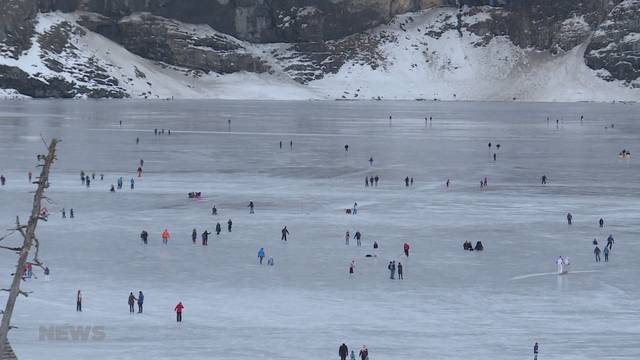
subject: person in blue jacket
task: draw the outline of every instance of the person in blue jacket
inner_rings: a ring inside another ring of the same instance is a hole
[[[143,311],[144,296],[142,291],[139,291],[139,294],[137,300],[138,309],[138,313],[142,313]]]
[[[262,265],[263,259],[265,257],[265,253],[264,248],[260,248],[258,252],[258,256],[260,264]]]

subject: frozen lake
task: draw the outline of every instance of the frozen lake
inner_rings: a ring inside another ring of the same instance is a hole
[[[20,359],[337,359],[338,346],[343,342],[356,351],[366,343],[372,360],[442,359],[533,359],[532,344],[540,342],[540,359],[640,359],[640,167],[637,160],[622,161],[616,156],[624,147],[637,156],[640,137],[640,105],[596,104],[381,102],[268,102],[0,101],[0,172],[7,177],[7,184],[0,188],[0,230],[12,228],[17,214],[26,219],[34,186],[27,181],[27,171],[35,171],[35,154],[45,151],[40,136],[62,138],[47,195],[56,202],[47,206],[53,216],[38,226],[42,257],[52,270],[52,281],[30,280],[22,286],[33,295],[19,300],[10,339]],[[106,337],[103,341],[59,341],[40,338],[39,327],[64,326],[104,326]],[[616,238],[609,263],[594,263],[592,240],[597,237],[602,248],[609,233]],[[221,236],[211,235],[208,247],[191,244],[191,229],[214,231],[216,221],[223,225]],[[1,286],[8,286],[16,258],[6,251],[0,252]],[[128,314],[128,293],[145,292],[145,314]],[[403,262],[406,280],[390,280],[387,265],[390,259]],[[571,257],[571,273],[561,276],[554,274],[557,255]],[[363,233],[363,247],[345,246],[345,231]],[[256,255],[261,246],[275,259],[275,267],[257,265]],[[140,159],[144,159],[144,176],[136,181],[135,191],[127,188]],[[463,241],[483,241],[485,252],[463,252]],[[184,323],[176,324],[173,309],[178,300],[185,304]],[[98,174],[88,190],[80,181],[80,170]],[[80,288],[84,295],[84,313],[75,313],[75,293]],[[381,176],[377,189],[363,186],[367,175]],[[113,194],[107,190],[123,175],[125,188]],[[61,219],[61,208],[74,208],[76,219]],[[286,225],[291,233],[288,243],[280,242],[280,229]],[[165,247],[159,235],[166,226],[173,235]],[[204,199],[197,201],[186,199],[189,191],[202,191]],[[149,231],[150,243],[144,246],[138,238],[142,229]],[[343,211],[358,201],[359,214],[350,216]],[[402,256],[403,242],[411,243],[411,257]],[[153,129],[171,129],[171,135],[154,136]],[[347,276],[350,261],[357,263],[355,277]],[[412,188],[403,186],[406,175],[416,180]],[[488,188],[480,192],[479,181],[487,176]],[[574,225],[566,226],[566,212],[572,212]],[[257,212],[250,216],[247,204],[252,199]],[[226,220],[233,219],[233,232],[226,232]],[[550,177],[547,186],[539,183],[543,173]],[[211,216],[211,205],[217,205],[219,216]],[[1,244],[17,243],[15,235]],[[497,162],[491,157],[498,142]],[[603,216],[604,229],[596,223]]]

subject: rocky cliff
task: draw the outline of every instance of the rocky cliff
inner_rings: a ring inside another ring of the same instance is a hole
[[[218,31],[231,35],[239,39],[254,42],[290,42],[335,39],[379,25],[394,15],[433,5],[434,1],[406,0],[40,0],[37,6],[42,11],[56,11],[70,12],[79,10],[99,14],[116,21],[135,13],[143,12],[188,23],[209,25]],[[34,0],[22,0],[26,2],[37,2]]]
[[[593,34],[585,55],[586,62],[591,68],[605,71],[603,77],[609,80],[617,79],[631,82],[640,78],[640,0],[626,0],[614,8]]]
[[[354,67],[369,69],[371,73],[393,77],[395,63],[388,49],[398,47],[410,37],[411,31],[419,32],[422,37],[403,50],[408,58],[419,47],[419,57],[408,59],[407,64],[413,72],[425,65],[433,72],[432,65],[442,59],[444,50],[434,54],[430,47],[453,34],[462,39],[462,45],[470,44],[479,49],[490,49],[506,39],[510,45],[508,53],[494,55],[500,58],[508,58],[509,70],[524,72],[540,58],[550,61],[563,58],[578,51],[583,63],[593,70],[593,75],[623,87],[638,87],[640,76],[640,25],[636,16],[640,11],[640,0],[535,0],[529,1],[507,0],[0,0],[0,87],[36,97],[116,97],[157,95],[138,58],[147,60],[155,67],[194,78],[213,75],[220,81],[241,74],[251,74],[271,81],[302,84],[311,87],[327,78],[343,77]],[[121,57],[131,57],[136,66],[114,65],[121,59],[112,59],[114,48],[109,52],[94,48],[96,41],[111,46],[108,41],[118,44],[124,51]],[[445,66],[436,71],[459,72],[461,68]],[[449,48],[447,56],[452,57],[463,49]]]

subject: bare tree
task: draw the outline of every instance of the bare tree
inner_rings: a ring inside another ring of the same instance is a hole
[[[48,179],[51,166],[55,159],[56,147],[59,141],[56,139],[52,139],[48,146],[48,153],[44,158],[44,163],[37,165],[42,168],[40,175],[34,183],[39,185],[35,192],[31,214],[26,225],[22,225],[18,217],[16,217],[16,228],[12,230],[19,232],[23,238],[23,243],[21,247],[14,248],[8,247],[1,248],[17,252],[19,256],[16,270],[13,275],[13,279],[10,289],[1,289],[9,292],[9,294],[6,305],[2,314],[2,321],[0,327],[0,356],[3,356],[8,345],[7,335],[9,330],[11,329],[10,322],[18,295],[28,296],[28,294],[20,289],[20,285],[24,275],[25,268],[31,248],[35,242],[35,254],[32,261],[34,265],[42,267],[43,265],[38,257],[39,253],[39,244],[38,240],[35,236],[36,227],[39,220],[47,220],[41,216],[41,203],[43,199],[47,199],[44,195],[44,191],[49,185]]]

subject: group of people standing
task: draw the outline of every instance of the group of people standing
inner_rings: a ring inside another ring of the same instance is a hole
[[[408,187],[413,186],[414,180],[414,178],[412,177],[408,177],[408,176],[404,178],[405,187]]]
[[[404,278],[403,276],[404,272],[402,263],[398,261],[397,265],[396,266],[396,261],[390,261],[387,267],[390,273],[390,279],[395,279],[395,275],[397,270],[398,278],[399,280],[403,280]]]
[[[593,251],[594,253],[596,263],[597,262],[601,262],[601,258],[600,254],[602,253],[604,256],[604,261],[607,262],[609,261],[609,255],[612,249],[613,245],[615,241],[611,233],[608,237],[607,239],[607,243],[602,250],[599,248],[597,239],[594,238],[593,243],[595,247]]]
[[[604,256],[604,261],[607,262],[609,261],[609,256],[615,241],[613,235],[609,234],[606,245],[603,249],[600,249],[597,238],[593,239],[592,245],[594,245],[593,253],[595,258],[595,263],[601,262],[601,254],[605,255]],[[566,214],[567,224],[572,226],[573,220],[573,216],[570,212]],[[604,218],[600,218],[597,223],[599,228],[603,228],[605,224]]]
[[[339,347],[339,352],[338,354],[340,358],[340,360],[347,360],[348,357],[349,359],[350,360],[357,360],[354,351],[349,352],[348,346],[344,343]],[[369,353],[368,349],[366,345],[363,345],[359,352],[359,353],[358,357],[362,360],[369,360]]]
[[[156,127],[154,130],[154,135],[165,135],[165,129],[158,130]],[[169,135],[171,135],[171,131],[169,128],[167,131],[168,136]],[[137,138],[137,144],[139,141],[138,140]]]
[[[294,149],[293,148],[293,141],[291,140],[290,139],[289,144],[290,150]],[[281,140],[279,143],[279,148],[282,149],[283,147],[283,143]]]
[[[477,241],[475,247],[473,246],[472,242],[467,240],[463,244],[463,248],[464,250],[473,251],[483,251],[484,249],[484,247],[481,241]]]
[[[381,178],[377,175],[373,176],[365,176],[365,187],[377,187],[380,179]]]
[[[86,186],[88,188],[90,187],[92,180],[95,180],[96,176],[95,172],[92,172],[91,176],[90,176],[84,172],[84,170],[83,169],[80,173],[82,185]],[[102,182],[104,178],[104,174],[100,174],[100,179]],[[29,172],[29,181],[31,176]]]
[[[353,234],[353,239],[356,240],[356,243],[359,248],[362,244],[361,242],[362,236],[363,235],[359,232],[361,231],[356,231],[354,235]],[[351,236],[349,231],[347,230],[345,234],[345,243],[346,245],[350,245],[350,240]]]
[[[128,298],[128,302],[129,308],[130,313],[134,313],[134,306],[137,301],[138,308],[138,312],[139,314],[143,313],[143,311],[144,295],[142,291],[139,291],[137,299],[133,294],[131,291]]]
[[[263,264],[263,260],[266,256],[265,248],[261,247],[258,252],[258,256],[259,264],[261,265]],[[274,261],[273,257],[269,257],[269,258],[267,261],[267,265],[272,266],[274,266]]]
[[[492,156],[494,161],[497,161],[497,151],[499,151],[501,146],[499,143],[495,145],[496,151],[495,153],[494,151]],[[489,151],[491,154],[492,148],[492,144],[490,141],[488,144]]]
[[[119,190],[123,188],[123,184],[124,182],[123,177],[119,177],[116,182],[116,185],[115,187],[113,184],[112,184],[110,188],[110,192],[115,192],[116,190],[116,186],[117,186],[118,191]],[[130,184],[130,188],[132,191],[135,187],[135,180],[134,178],[130,178],[129,182]],[[142,171],[140,168],[140,172]]]
[[[556,260],[558,274],[564,274],[568,273],[569,269],[570,261],[568,257],[559,256]]]
[[[207,246],[209,237],[213,233],[205,229],[200,235],[203,246]],[[167,227],[161,233],[161,237],[163,244],[167,245],[171,235]],[[139,236],[144,244],[148,244],[148,238],[149,234],[146,230],[142,230]],[[194,228],[191,233],[191,240],[194,245],[197,241],[198,235],[198,231]],[[220,235],[222,231],[222,225],[218,222],[215,227],[216,235]],[[227,228],[228,232],[231,232],[233,223],[230,218],[227,223]],[[284,240],[286,241],[286,236],[284,236]],[[288,234],[288,231],[285,232]]]

